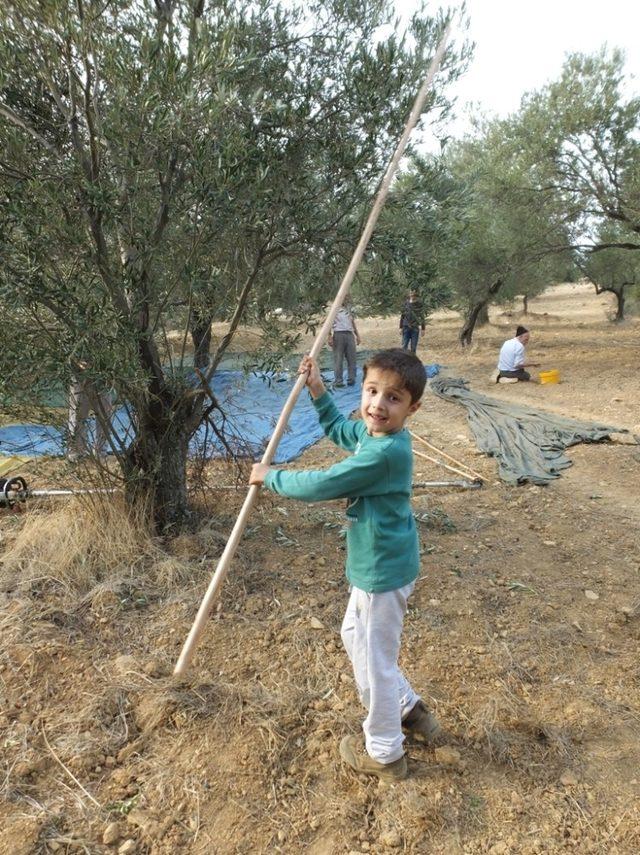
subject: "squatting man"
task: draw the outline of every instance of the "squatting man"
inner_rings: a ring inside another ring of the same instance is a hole
[[[524,326],[518,325],[514,337],[504,342],[500,350],[495,380],[497,382],[503,381],[507,382],[530,381],[531,377],[530,373],[524,369],[528,367],[538,367],[540,363],[525,363],[525,348],[530,338],[530,332]]]

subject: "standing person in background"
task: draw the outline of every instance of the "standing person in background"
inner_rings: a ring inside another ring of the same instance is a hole
[[[423,305],[419,298],[416,290],[412,289],[409,293],[409,297],[405,302],[401,313],[399,326],[402,336],[402,348],[407,351],[416,352],[420,331],[425,332],[425,318]]]
[[[69,395],[68,430],[67,458],[72,462],[76,462],[82,457],[91,454],[92,450],[89,440],[88,431],[88,420],[91,410],[95,415],[95,429],[93,445],[93,451],[98,458],[103,452],[111,419],[113,407],[111,396],[108,392],[98,391],[93,380],[81,373],[76,373],[72,379]],[[83,372],[87,367],[86,363],[80,363],[80,368]]]
[[[333,348],[334,370],[334,386],[343,387],[343,367],[345,356],[347,364],[347,385],[354,386],[356,377],[356,348],[361,341],[352,309],[350,298],[346,297],[334,320],[331,333],[328,338],[328,345]]]

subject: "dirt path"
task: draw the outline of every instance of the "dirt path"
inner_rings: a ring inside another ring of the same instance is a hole
[[[462,408],[428,394],[413,429],[485,475],[488,484],[481,491],[416,493],[423,548],[423,570],[407,621],[402,664],[412,681],[429,698],[447,731],[444,752],[409,742],[411,778],[394,788],[355,778],[338,763],[337,744],[344,732],[357,732],[362,719],[338,633],[346,596],[340,503],[308,506],[264,495],[190,675],[178,684],[163,675],[177,655],[244,493],[219,499],[209,525],[173,543],[170,556],[155,553],[74,598],[39,575],[5,578],[0,671],[6,698],[0,717],[5,762],[0,815],[0,853],[88,852],[189,853],[467,853],[637,853],[640,849],[640,541],[640,447],[610,443],[569,449],[574,466],[549,487],[509,487],[497,481],[495,462],[476,453]],[[606,320],[607,304],[584,286],[561,286],[533,302],[528,319],[498,313],[466,355],[454,345],[458,320],[448,313],[431,320],[421,356],[467,378],[475,389],[564,414],[639,429],[638,321],[613,329]],[[561,370],[562,385],[491,385],[488,378],[500,343],[524,320],[532,329],[530,356]],[[396,320],[364,319],[360,325],[366,347],[396,343]],[[326,465],[336,454],[325,440],[295,464],[307,468]],[[431,479],[450,476],[420,460],[416,475]],[[19,524],[13,521],[2,542],[14,550]]]

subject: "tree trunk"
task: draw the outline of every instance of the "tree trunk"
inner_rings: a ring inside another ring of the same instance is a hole
[[[489,322],[489,306],[488,302],[481,307],[476,320],[476,326],[486,326]]]
[[[466,317],[465,322],[459,334],[459,338],[460,344],[464,347],[471,345],[474,330],[483,306],[486,306],[486,300],[485,302],[474,305]]]
[[[523,299],[523,314],[526,315],[528,314],[528,296],[524,294]]]
[[[185,396],[181,394],[175,397],[167,395],[155,401],[142,413],[138,413],[137,437],[127,450],[123,465],[126,497],[131,504],[144,503],[151,511],[158,532],[175,531],[182,526],[189,516],[186,473],[189,432],[187,426],[188,402]]]
[[[616,299],[616,313],[612,320],[616,323],[620,322],[624,320],[625,299],[625,291],[626,285],[634,283],[626,282],[617,287],[611,286],[601,286],[596,283],[594,283],[596,294],[611,293],[615,295]]]
[[[191,319],[190,330],[194,346],[194,366],[203,371],[208,367],[210,358],[211,332],[211,318],[207,316],[203,316],[194,311]]]
[[[462,347],[471,345],[474,330],[480,315],[483,311],[487,314],[488,321],[488,306],[492,299],[498,292],[502,286],[502,280],[499,279],[490,286],[486,295],[473,306],[468,313],[462,328],[459,334],[459,340]]]

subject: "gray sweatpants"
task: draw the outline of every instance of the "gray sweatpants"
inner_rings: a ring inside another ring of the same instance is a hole
[[[356,341],[353,332],[349,331],[335,331],[333,335],[334,378],[336,383],[343,383],[343,364],[346,356],[347,368],[347,378],[350,385],[355,384],[356,374]]]
[[[368,593],[353,586],[341,630],[342,640],[352,665],[359,696],[368,713],[363,725],[367,753],[378,762],[389,765],[404,754],[401,721],[413,709],[419,698],[398,666],[402,628],[408,599],[414,588],[415,582],[401,588],[381,593]]]
[[[105,426],[110,423],[113,406],[110,395],[106,393],[97,393],[91,381],[77,379],[72,382],[69,394],[68,435],[68,455],[71,460],[91,453],[91,446],[89,440],[88,418],[92,410],[95,415],[95,429],[93,443],[93,450],[96,455],[101,455],[104,449],[106,438]]]

